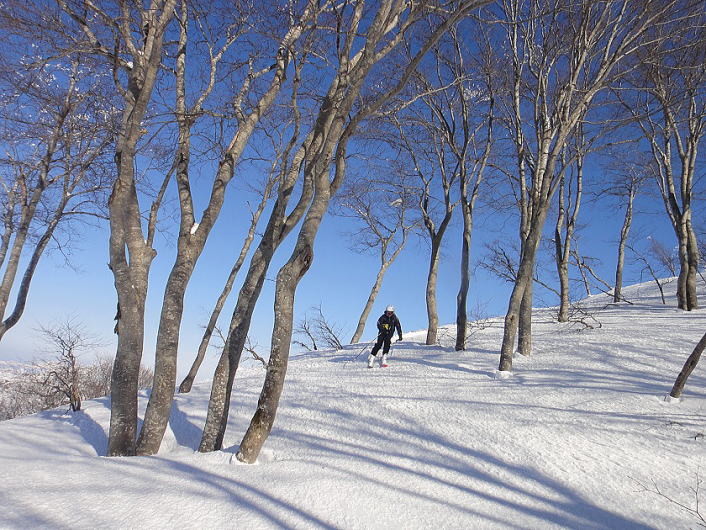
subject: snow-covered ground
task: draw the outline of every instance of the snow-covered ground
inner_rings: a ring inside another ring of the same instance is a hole
[[[196,453],[210,388],[208,383],[196,385],[190,394],[176,396],[170,427],[158,457],[104,458],[109,417],[108,398],[84,402],[84,411],[72,415],[56,410],[0,423],[0,527],[5,528],[448,528],[696,528],[706,523],[695,514],[698,482],[706,479],[706,358],[691,375],[681,402],[664,401],[680,368],[706,328],[706,309],[687,313],[661,304],[655,287],[644,285],[628,288],[624,294],[635,304],[608,305],[603,294],[586,300],[594,328],[552,322],[551,310],[536,310],[533,357],[514,359],[514,375],[507,379],[496,377],[502,320],[490,320],[471,337],[472,349],[462,353],[453,352],[453,328],[447,328],[440,347],[423,346],[424,332],[406,333],[404,341],[394,346],[390,368],[367,370],[364,354],[352,360],[363,345],[332,353],[292,358],[276,424],[256,466],[241,465],[232,458],[254,408],[263,376],[263,367],[245,366],[238,375],[225,451],[208,454]],[[699,492],[702,517],[706,515],[706,485]]]

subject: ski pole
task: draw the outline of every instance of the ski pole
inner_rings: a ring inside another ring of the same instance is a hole
[[[371,345],[378,340],[376,338],[371,341],[365,344],[364,346],[357,355],[356,355],[351,359],[347,360],[344,364],[344,365],[350,362],[354,361]]]

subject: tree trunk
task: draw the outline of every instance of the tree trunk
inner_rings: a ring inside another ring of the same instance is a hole
[[[137,142],[143,133],[142,124],[161,63],[164,31],[172,16],[176,1],[170,0],[165,3],[162,14],[152,14],[153,22],[145,39],[145,50],[149,46],[149,54],[142,54],[133,58],[140,66],[133,69],[129,82],[130,90],[123,113],[123,127],[117,144],[115,157],[118,173],[108,204],[110,217],[110,265],[118,297],[117,332],[119,336],[111,385],[111,422],[108,446],[108,456],[135,455],[135,435],[137,431],[137,382],[143,349],[145,300],[147,295],[149,268],[156,254],[144,237],[142,231],[142,218],[135,186],[134,169]]]
[[[254,255],[230,322],[228,338],[214,374],[208,408],[207,417],[199,448],[200,453],[221,450],[226,428],[230,402],[230,397],[235,377],[247,336],[252,316],[264,282],[265,276],[273,254],[263,252],[259,248]]]
[[[368,318],[378,294],[383,280],[384,275],[389,266],[390,261],[382,264],[377,274],[376,279],[372,287],[368,298],[360,317],[355,331],[350,341],[350,345],[358,342],[362,336]]]
[[[229,326],[228,337],[214,374],[206,421],[199,448],[199,452],[207,452],[221,449],[227,425],[231,393],[234,380],[247,337],[252,316],[262,288],[269,265],[276,250],[301,218],[313,192],[311,185],[305,182],[301,197],[289,217],[285,219],[285,212],[298,174],[306,152],[311,153],[311,134],[297,154],[287,181],[278,192],[278,197],[261,240],[251,259],[250,265],[238,297]]]
[[[462,199],[461,209],[464,223],[463,228],[461,258],[460,283],[459,291],[457,295],[457,312],[456,325],[457,329],[455,351],[463,351],[466,347],[467,323],[467,301],[470,284],[470,252],[472,228],[472,205],[468,203],[465,199]]]
[[[567,322],[569,301],[568,262],[564,260],[565,250],[565,246],[569,245],[569,240],[562,241],[562,230],[564,226],[566,214],[565,205],[565,178],[563,174],[560,178],[559,197],[559,211],[555,228],[554,240],[555,246],[555,262],[560,285],[560,300],[558,316],[558,322]]]
[[[312,241],[307,237],[300,239],[291,258],[278,273],[275,297],[275,319],[272,336],[272,344],[265,382],[259,399],[257,408],[240,446],[237,456],[238,460],[251,464],[255,462],[273,426],[287,370],[293,323],[294,300],[296,289],[300,280],[309,268],[313,259],[313,249],[311,245],[321,218],[313,224],[310,229],[315,232],[311,235]]]
[[[438,316],[436,292],[439,260],[439,255],[441,239],[440,234],[444,234],[440,231],[432,240],[432,244],[426,290],[426,303],[428,319],[428,328],[426,338],[426,345],[432,345],[437,344],[438,326]]]
[[[520,311],[518,329],[518,352],[524,356],[530,356],[532,351],[532,318],[533,296],[533,287],[534,281],[531,277],[525,288],[520,306]]]
[[[697,293],[697,283],[698,269],[700,261],[700,256],[697,239],[691,224],[691,215],[687,217],[686,229],[687,237],[687,253],[688,271],[686,279],[686,301],[688,310],[694,310],[699,308]]]
[[[688,378],[698,364],[701,355],[706,347],[706,334],[704,334],[685,363],[672,388],[670,395],[675,398],[680,398]]]
[[[616,303],[622,299],[622,281],[624,264],[625,248],[631,226],[633,213],[633,206],[635,195],[634,189],[631,185],[629,192],[628,201],[623,225],[621,229],[620,238],[618,249],[618,257],[617,261],[613,302]]]
[[[548,202],[539,213],[538,218],[530,228],[521,253],[517,279],[509,300],[508,308],[505,318],[504,328],[499,367],[499,371],[511,371],[515,343],[521,314],[527,314],[528,305],[530,317],[529,321],[523,320],[523,333],[531,332],[531,294],[526,301],[523,296],[529,285],[533,280],[533,276],[536,254],[548,208]],[[524,355],[528,355],[531,351],[531,342],[530,348],[522,350]],[[523,340],[527,343],[532,338],[524,336]],[[525,312],[521,313],[521,307],[524,303]]]
[[[70,196],[64,193],[62,200],[55,210],[55,213],[47,228],[37,243],[27,265],[17,293],[15,304],[12,312],[0,325],[0,340],[3,338],[6,332],[17,324],[23,313],[29,293],[30,284],[34,276],[34,273],[43,253],[63,215],[67,203]]]
[[[313,246],[320,224],[327,209],[332,194],[340,184],[345,173],[345,146],[354,129],[342,135],[340,121],[332,122],[325,114],[336,114],[331,110],[341,108],[343,105],[333,105],[329,108],[324,107],[325,113],[317,119],[316,136],[322,138],[321,147],[310,170],[311,182],[315,182],[315,193],[299,233],[295,247],[289,259],[278,273],[276,282],[274,307],[275,319],[273,326],[270,357],[265,380],[256,411],[244,436],[237,454],[238,460],[251,464],[255,462],[273,426],[286,374],[293,326],[294,299],[298,284],[309,269],[313,260]],[[336,176],[333,183],[329,182],[328,169],[336,140],[338,140],[336,163]],[[327,129],[320,128],[323,121],[332,125]],[[322,134],[325,130],[329,133],[324,142]]]

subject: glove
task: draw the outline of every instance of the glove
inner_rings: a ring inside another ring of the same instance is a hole
[[[383,324],[383,327],[385,330],[389,330],[390,328],[390,324]]]

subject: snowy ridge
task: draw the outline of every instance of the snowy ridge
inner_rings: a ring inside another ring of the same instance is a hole
[[[405,341],[393,345],[390,368],[367,370],[361,343],[337,352],[300,355],[292,359],[275,427],[256,466],[238,465],[232,458],[255,406],[264,373],[261,366],[242,367],[235,385],[225,450],[209,454],[196,453],[211,385],[198,383],[190,394],[176,396],[170,426],[158,457],[98,458],[105,452],[109,420],[109,398],[85,402],[85,412],[71,416],[56,410],[0,423],[0,527],[5,528],[493,528],[693,528],[704,522],[676,502],[695,509],[697,479],[706,480],[706,359],[692,373],[681,402],[664,401],[688,354],[706,329],[706,310],[684,313],[674,307],[674,282],[667,287],[670,306],[662,306],[657,289],[648,283],[624,289],[630,303],[611,304],[605,295],[590,296],[583,304],[598,323],[591,329],[580,323],[554,323],[551,308],[535,311],[533,357],[514,359],[514,374],[505,380],[496,376],[503,319],[491,319],[472,333],[468,352],[453,352],[453,326],[446,326],[440,346],[423,346],[424,331],[405,333]],[[706,493],[701,491],[702,517]]]

